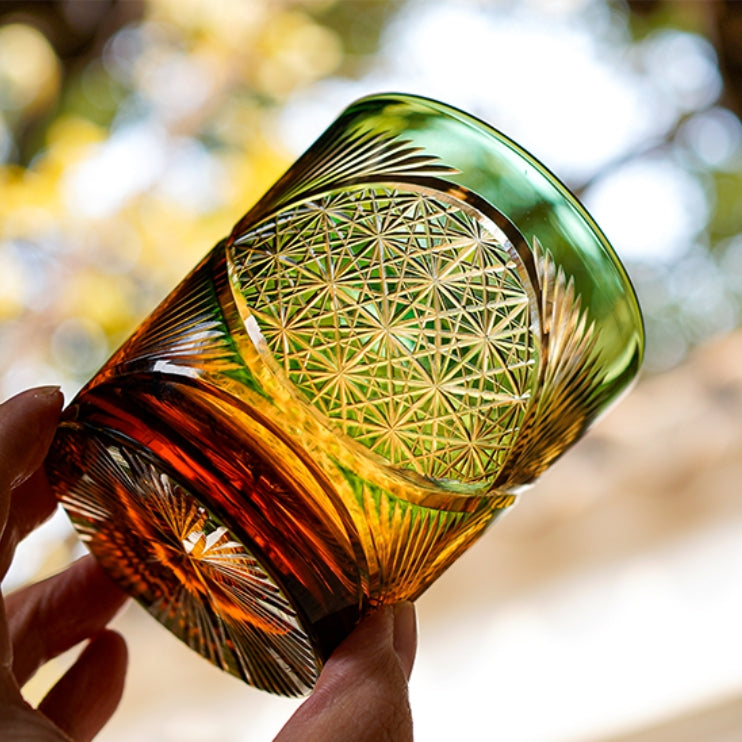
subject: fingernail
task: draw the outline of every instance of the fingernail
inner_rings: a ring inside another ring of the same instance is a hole
[[[51,385],[47,386],[43,386],[33,389],[33,396],[40,399],[45,399],[54,397],[61,394],[61,387],[57,385]]]
[[[415,658],[417,646],[417,624],[415,608],[411,602],[402,602],[394,606],[394,624],[393,643],[395,651],[399,658],[406,676],[409,680]]]

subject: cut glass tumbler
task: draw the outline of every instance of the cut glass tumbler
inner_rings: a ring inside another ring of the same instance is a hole
[[[602,233],[568,190],[534,158],[503,135],[467,114],[431,100],[389,93],[362,99],[349,108],[163,302],[83,389],[66,410],[47,465],[54,488],[82,538],[111,576],[182,640],[218,666],[260,688],[295,695],[311,689],[326,657],[366,612],[381,604],[415,599],[631,383],[640,365],[644,342],[640,310],[625,272]]]

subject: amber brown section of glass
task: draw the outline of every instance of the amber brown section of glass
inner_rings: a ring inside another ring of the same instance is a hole
[[[311,688],[326,657],[364,613],[380,604],[414,599],[573,441],[635,377],[643,349],[642,319],[627,277],[605,239],[578,203],[546,169],[502,135],[463,113],[425,99],[392,95],[368,98],[351,106],[140,327],[69,406],[48,462],[53,486],[82,537],[107,570],[161,622],[211,662],[263,689],[293,695]]]

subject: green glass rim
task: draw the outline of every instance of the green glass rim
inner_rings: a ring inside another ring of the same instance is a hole
[[[623,356],[623,362],[608,363],[617,370],[614,378],[608,373],[606,380],[618,390],[627,386],[636,376],[643,359],[645,347],[645,327],[635,288],[627,271],[609,240],[580,200],[554,172],[528,151],[489,123],[452,105],[419,95],[396,92],[386,92],[365,96],[351,103],[336,123],[340,126],[352,126],[362,118],[364,127],[382,126],[393,134],[410,140],[459,172],[445,179],[461,185],[487,201],[504,214],[530,245],[536,236],[573,280],[593,318],[614,325],[612,349]],[[432,118],[443,125],[440,132],[429,133]],[[482,159],[477,162],[472,147]]]

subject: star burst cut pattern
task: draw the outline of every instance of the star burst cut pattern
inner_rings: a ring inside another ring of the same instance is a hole
[[[501,229],[475,209],[451,195],[412,185],[375,184],[337,190],[285,207],[239,238],[232,247],[233,281],[258,324],[268,347],[296,388],[346,434],[391,463],[432,478],[474,482],[490,481],[509,452],[531,397],[538,364],[538,339],[531,327],[531,306],[518,255]]]
[[[306,692],[316,682],[317,664],[312,647],[289,600],[263,566],[262,561],[179,483],[128,447],[91,441],[86,458],[90,471],[80,482],[78,491],[61,498],[84,541],[115,578],[144,604],[148,611],[188,645],[221,668],[257,686],[290,695]]]

